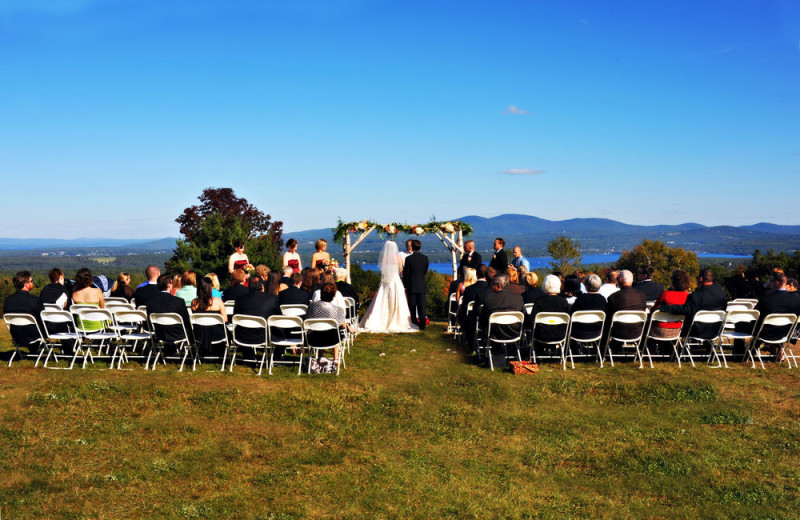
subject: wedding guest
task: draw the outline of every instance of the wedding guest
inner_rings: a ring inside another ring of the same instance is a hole
[[[530,271],[525,266],[521,266],[517,268],[516,268],[518,275],[519,283],[524,286],[524,287],[526,291],[528,287],[527,284],[527,273]]]
[[[175,343],[185,338],[183,333],[184,329],[190,341],[193,340],[193,333],[187,307],[183,299],[176,297],[171,294],[172,284],[172,276],[168,274],[163,274],[158,277],[157,282],[158,294],[147,302],[147,312],[148,318],[155,313],[175,313],[179,314],[183,323],[183,328],[179,325],[165,326],[160,326],[156,328],[156,340],[163,341],[167,344],[168,353],[172,354],[175,350]]]
[[[171,286],[170,293],[174,296],[176,291],[181,288],[182,284],[182,275],[178,274],[177,274],[173,276]]]
[[[290,238],[287,242],[287,250],[283,256],[283,268],[290,267],[295,272],[299,272],[302,268],[300,256],[297,252],[297,242],[294,238]]]
[[[255,274],[259,276],[262,280],[266,280],[271,270],[269,267],[263,264],[258,264],[260,265],[255,266],[254,270]]]
[[[642,331],[643,324],[637,323],[616,323],[612,331],[610,327],[611,322],[615,313],[622,310],[643,311],[647,310],[647,301],[644,293],[638,291],[632,288],[633,280],[633,275],[631,271],[627,270],[621,270],[618,277],[619,290],[608,297],[608,303],[606,321],[606,334],[610,334],[618,338],[628,339],[637,337]]]
[[[512,251],[513,257],[511,265],[516,268],[523,266],[528,270],[530,269],[530,264],[527,258],[525,258],[522,254],[521,248],[519,246],[515,246]]]
[[[58,268],[54,268],[49,271],[48,276],[51,283],[45,286],[40,293],[39,297],[43,304],[55,304],[62,308],[66,309],[70,299],[70,294],[64,283],[64,275],[62,270]]]
[[[227,324],[228,318],[225,305],[221,298],[213,296],[213,281],[208,277],[204,277],[197,283],[196,292],[196,297],[191,302],[191,309],[193,313],[207,313],[220,314]],[[207,355],[212,353],[212,345],[218,341],[223,339],[226,332],[224,324],[210,328],[208,327],[198,327],[196,341],[201,353]],[[224,343],[220,342],[218,345],[223,348]]]
[[[519,276],[517,270],[512,266],[508,266],[506,274],[508,278],[508,284],[506,288],[510,293],[516,294],[521,296],[525,291],[525,287],[519,283]]]
[[[561,295],[561,280],[555,275],[551,274],[544,277],[542,285],[542,289],[545,294],[534,301],[534,316],[540,312],[560,312],[569,313],[570,309],[569,303],[565,297]]]
[[[279,292],[284,290],[288,288],[291,284],[291,276],[294,271],[291,267],[287,266],[283,268],[283,274],[280,280],[280,287]]]
[[[87,268],[80,268],[76,274],[74,290],[72,294],[72,304],[83,304],[94,305],[100,308],[104,308],[104,298],[102,290],[92,285],[94,281],[92,271]],[[103,328],[103,323],[98,321],[93,321],[87,320],[83,321],[78,318],[77,325],[82,326],[83,330],[96,331]]]
[[[456,301],[458,301],[463,295],[466,288],[477,282],[477,270],[470,268],[465,268],[464,270],[465,274],[462,281],[457,288],[456,295]]]
[[[565,277],[562,284],[562,294],[567,300],[570,305],[574,303],[578,295],[581,295],[581,284],[578,276],[573,274]]]
[[[130,285],[131,278],[128,273],[122,272],[118,274],[109,296],[125,298],[129,303],[134,296],[134,292]]]
[[[257,275],[251,279],[249,287],[249,293],[241,296],[237,298],[234,308],[234,315],[245,315],[262,317],[266,320],[271,316],[280,314],[280,309],[278,303],[278,296],[265,292],[265,285],[268,283]],[[265,341],[265,331],[256,329],[242,328],[241,331],[237,331],[237,340],[247,343],[257,344]]]
[[[537,273],[533,272],[529,272],[525,274],[526,278],[527,289],[522,295],[525,303],[534,303],[536,299],[547,294],[542,289],[537,286],[539,281]]]
[[[654,309],[659,309],[663,305],[681,305],[685,304],[689,294],[691,279],[688,273],[679,269],[675,269],[671,275],[671,285],[669,289],[662,292],[654,305]],[[680,336],[681,328],[681,322],[655,322],[651,329],[651,334],[655,337],[667,339],[673,339]]]
[[[291,274],[291,284],[286,290],[279,292],[278,299],[279,305],[298,304],[308,305],[311,298],[311,292],[308,291],[301,288],[303,281],[303,276],[298,271]]]
[[[350,283],[346,282],[347,274],[347,270],[343,268],[337,268],[335,272],[337,289],[345,298],[353,298],[356,306],[356,311],[358,311],[359,305],[359,300],[358,295],[354,287]]]
[[[791,293],[797,295],[798,283],[798,282],[797,278],[793,277],[789,277],[787,280],[786,285],[786,290]]]
[[[212,296],[215,297],[222,298],[222,293],[220,289],[220,285],[219,278],[217,274],[212,272],[207,274],[206,273],[206,277],[210,279],[212,284]]]
[[[697,288],[687,297],[685,305],[661,305],[659,309],[672,314],[684,315],[685,319],[682,334],[687,333],[696,312],[700,310],[726,310],[728,299],[722,287],[714,283],[714,277],[712,269],[706,268],[700,271]],[[693,335],[697,333],[697,337],[704,338],[713,336],[716,326],[712,324],[698,324],[693,327]]]
[[[236,270],[244,270],[245,266],[249,263],[248,257],[244,252],[245,247],[243,240],[238,239],[234,241],[234,246],[235,252],[230,255],[228,262],[228,269],[229,273],[233,273]]]
[[[641,292],[645,294],[647,301],[653,301],[657,300],[663,291],[663,285],[653,281],[652,277],[654,273],[654,268],[650,265],[641,265],[638,272],[638,282],[633,287]]]
[[[798,315],[800,312],[800,298],[788,290],[787,285],[788,277],[782,272],[774,274],[773,286],[774,290],[760,298],[754,309],[760,312],[760,314],[756,329],[758,329],[766,316],[777,313]],[[790,325],[784,326],[764,326],[759,338],[776,341],[788,333]],[[770,347],[772,355],[777,356],[780,350],[780,346],[773,343]]]
[[[312,303],[320,300],[322,295],[322,288],[328,284],[333,284],[336,288],[335,277],[333,273],[326,272],[322,274],[321,281],[321,287],[313,292],[311,299]],[[337,290],[332,301],[336,305],[343,309],[347,309],[347,305],[342,294]]]
[[[340,328],[346,328],[352,331],[352,328],[346,323],[344,309],[332,303],[335,297],[338,292],[335,283],[325,283],[320,292],[320,299],[309,304],[306,319],[313,318],[329,318],[334,319]],[[339,349],[338,345],[334,350],[334,361],[338,363],[339,359]],[[331,336],[331,343],[338,341],[338,331],[335,336]]]
[[[461,305],[459,306],[457,319],[461,327],[464,332],[467,345],[474,346],[474,336],[476,321],[481,307],[490,288],[487,278],[488,274],[488,269],[486,265],[479,264],[476,273],[477,281],[464,289]],[[470,302],[474,302],[472,313],[466,313]]]
[[[37,321],[41,334],[46,334],[40,315],[44,308],[42,301],[29,292],[35,286],[30,271],[20,271],[13,276],[12,284],[16,292],[6,297],[4,301],[3,314],[13,313],[30,314]],[[41,339],[34,325],[14,326],[10,327],[10,333],[16,345],[27,348],[30,355],[35,355],[39,353]]]
[[[464,244],[464,253],[461,257],[459,264],[459,270],[466,268],[477,269],[480,264],[481,266],[481,255],[475,251],[475,244],[473,240],[467,240]]]
[[[483,332],[488,332],[489,317],[495,312],[522,312],[525,305],[521,296],[508,290],[508,277],[504,275],[498,275],[492,280],[491,289],[487,294],[479,318]],[[511,339],[519,336],[521,324],[515,325],[494,325],[492,329],[492,337],[500,339]],[[506,344],[494,344],[491,354],[493,365],[502,368],[506,365],[508,353]]]
[[[149,265],[145,271],[147,282],[143,285],[138,287],[134,293],[134,297],[137,307],[146,306],[148,302],[160,292],[157,285],[157,280],[160,275],[160,269],[154,265]]]
[[[265,293],[277,297],[279,293],[280,285],[280,281],[281,277],[279,273],[275,272],[270,272],[265,279],[264,288]]]
[[[226,289],[223,292],[222,300],[225,302],[236,299],[238,297],[248,292],[247,288],[244,284],[246,277],[246,273],[241,269],[236,269],[231,275],[231,286]]]
[[[596,274],[592,273],[585,277],[585,285],[588,292],[578,294],[571,308],[572,313],[579,311],[601,311],[605,312],[607,309],[607,300],[599,292],[602,282],[601,278]]]
[[[489,264],[489,267],[494,268],[497,273],[506,273],[509,264],[506,252],[503,250],[505,243],[504,239],[497,237],[494,242],[494,252]]]
[[[617,285],[618,280],[619,272],[618,270],[609,270],[606,275],[605,281],[601,286],[598,292],[602,295],[607,299],[614,293],[620,289]]]
[[[186,270],[181,277],[181,287],[177,290],[176,290],[174,295],[184,299],[188,306],[197,297],[196,274],[193,270]]]
[[[316,252],[312,256],[311,262],[311,266],[317,268],[315,269],[324,270],[326,263],[330,261],[330,254],[326,252],[327,245],[327,241],[321,238],[316,241],[315,246]]]

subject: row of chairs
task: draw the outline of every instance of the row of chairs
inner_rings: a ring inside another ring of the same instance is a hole
[[[478,319],[476,323],[474,349],[480,357],[487,356],[490,368],[494,368],[491,352],[493,348],[505,349],[507,359],[509,349],[516,349],[516,359],[522,360],[520,347],[524,345],[530,348],[529,358],[535,362],[541,359],[558,359],[565,371],[568,361],[573,369],[575,357],[593,358],[602,366],[607,359],[614,366],[614,354],[610,345],[619,344],[618,355],[633,359],[643,369],[645,355],[652,369],[654,356],[674,360],[681,366],[681,361],[688,359],[694,367],[696,358],[704,356],[717,367],[728,367],[727,359],[734,355],[733,346],[738,341],[745,346],[744,354],[755,369],[756,358],[764,369],[761,345],[771,346],[779,351],[779,362],[786,361],[789,368],[798,367],[797,357],[793,352],[789,343],[800,331],[800,318],[792,314],[772,314],[764,317],[756,331],[760,315],[754,308],[755,300],[731,302],[726,311],[700,311],[696,313],[686,333],[673,339],[664,338],[655,333],[654,323],[673,323],[682,328],[685,317],[658,311],[618,311],[610,318],[610,331],[619,331],[618,324],[630,325],[641,331],[638,336],[626,337],[605,331],[606,313],[601,311],[577,311],[571,314],[547,312],[535,313],[531,328],[525,329],[526,315],[534,314],[533,304],[527,304],[524,312],[496,312],[489,317],[488,330],[482,332]],[[501,338],[495,333],[500,328],[518,331],[514,337]],[[459,342],[466,336],[455,321],[450,327]],[[767,337],[765,331],[784,330],[780,337]],[[475,302],[469,302],[467,312],[480,311],[473,308]],[[658,355],[652,353],[656,345],[660,346]],[[576,335],[575,325],[579,325],[581,335]],[[542,350],[537,356],[537,346]]]
[[[34,315],[6,313],[4,320],[10,331],[12,327],[27,327],[38,332],[36,342],[41,346],[35,366],[44,358],[45,368],[52,358],[58,364],[57,348],[63,353],[68,344],[74,351],[68,368],[72,368],[80,356],[83,368],[97,356],[110,357],[111,366],[119,369],[141,345],[142,359],[147,350],[145,368],[155,368],[159,360],[165,363],[164,346],[169,343],[174,345],[181,358],[181,372],[187,359],[191,356],[193,369],[202,362],[200,347],[191,337],[210,338],[214,327],[226,332],[207,342],[207,346],[217,345],[223,351],[221,371],[225,369],[230,354],[229,371],[233,368],[240,347],[252,349],[256,359],[260,358],[258,375],[262,374],[265,362],[271,375],[274,364],[281,362],[274,357],[276,349],[293,349],[301,355],[296,362],[301,373],[304,353],[317,358],[322,351],[340,348],[340,366],[344,366],[344,353],[350,350],[356,334],[346,329],[340,329],[334,320],[316,319],[305,319],[306,305],[281,306],[283,314],[264,318],[256,316],[233,315],[227,325],[221,315],[213,313],[197,313],[189,315],[193,334],[189,335],[180,316],[175,313],[153,313],[148,316],[144,308],[136,309],[126,302],[115,302],[103,309],[88,305],[73,305],[69,310],[47,308],[40,315],[45,331],[41,330]],[[242,341],[242,329],[262,332],[264,340],[256,343]],[[174,341],[165,341],[158,331],[162,327],[182,332]],[[355,306],[353,301],[348,303],[347,319],[351,325],[356,322]],[[16,356],[23,356],[17,344],[8,363],[10,367]]]

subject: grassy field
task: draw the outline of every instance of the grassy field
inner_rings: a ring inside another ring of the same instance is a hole
[[[619,363],[615,368],[585,364],[565,373],[555,366],[544,366],[538,375],[518,376],[475,367],[470,357],[455,351],[441,327],[432,326],[423,334],[388,337],[361,335],[342,375],[297,376],[290,368],[277,368],[275,375],[258,377],[244,365],[226,374],[207,364],[194,373],[177,373],[174,364],[149,373],[133,362],[129,371],[108,371],[105,363],[71,371],[36,369],[30,360],[0,370],[0,447],[0,516],[4,519],[35,518],[654,518],[795,518],[800,517],[800,442],[799,371],[773,366],[764,371],[737,366],[727,371],[660,364],[653,371]],[[2,329],[0,349],[10,349],[8,334]]]

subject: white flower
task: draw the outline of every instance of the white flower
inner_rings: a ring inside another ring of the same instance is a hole
[[[448,222],[443,227],[444,231],[448,233],[454,233],[455,231],[455,229],[452,223]]]
[[[414,229],[414,233],[417,235],[423,235],[424,233],[424,229],[420,226],[416,226]]]
[[[365,220],[360,222],[357,225],[357,229],[362,231],[366,230],[367,225],[367,221]]]

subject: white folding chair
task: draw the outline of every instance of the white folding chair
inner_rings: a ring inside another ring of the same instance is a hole
[[[113,297],[109,296],[104,298],[105,306],[107,309],[110,303],[122,303],[129,304],[129,302],[126,298],[120,297]]]
[[[35,365],[36,367],[42,355],[46,348],[47,343],[35,317],[32,315],[24,313],[7,313],[2,317],[11,335],[11,327],[34,327],[30,330],[36,330],[37,336],[31,344],[37,343],[39,347],[39,351]],[[25,355],[19,350],[20,346],[13,339],[12,334],[12,342],[15,348],[9,360],[8,367],[11,367],[14,357],[18,355],[20,359],[24,359]],[[30,345],[22,345],[28,349]]]
[[[118,310],[114,315],[120,331],[119,341],[112,356],[111,366],[113,367],[115,358],[119,353],[117,360],[117,369],[121,369],[121,364],[129,360],[126,349],[130,348],[133,353],[141,341],[145,346],[149,346],[151,353],[153,348],[153,334],[148,329],[148,322],[146,313],[144,311],[132,310]]]
[[[765,316],[748,349],[748,355],[752,363],[752,368],[756,368],[753,353],[758,357],[762,369],[765,369],[762,357],[760,351],[760,344],[778,347],[786,360],[790,369],[792,360],[795,360],[795,366],[797,366],[797,362],[793,353],[788,357],[785,345],[792,336],[797,323],[797,316],[786,313],[775,313]],[[786,333],[777,338],[769,339],[764,339],[765,327],[768,333],[771,330],[785,328]]]
[[[79,355],[83,355],[82,341],[82,335],[78,333],[73,314],[68,311],[62,310],[51,310],[45,309],[41,314],[41,318],[45,328],[45,332],[48,340],[47,344],[48,352],[44,364],[46,368],[50,357],[52,355],[57,364],[58,359],[54,351],[55,346],[61,347],[63,354],[64,342],[74,342],[72,361],[67,369],[72,369],[76,360]]]
[[[233,300],[229,300],[225,302],[224,302],[226,313],[229,318],[230,318],[234,315],[235,301]]]
[[[681,342],[680,331],[684,321],[684,316],[660,311],[654,311],[647,326],[647,331],[644,335],[642,350],[648,357],[650,367],[653,368],[652,355],[650,348],[652,343],[665,344],[669,344],[672,349],[672,353],[669,357],[674,356],[680,369],[681,366],[680,355],[679,349]],[[678,335],[673,338],[667,338],[653,334],[653,330],[659,328],[653,326],[660,323],[666,323],[677,324],[676,328],[666,329],[669,330],[676,330]],[[661,357],[668,357],[665,353]]]
[[[183,354],[179,371],[183,370],[185,361],[192,348],[192,344],[180,314],[176,313],[152,313],[149,317],[152,330],[156,339],[154,342],[156,353],[153,363],[152,369],[154,371],[160,356],[164,364],[166,364],[166,357],[162,349],[167,342],[173,343],[179,351],[183,350]],[[169,327],[182,332],[179,338],[173,341],[159,338],[159,329]],[[151,351],[148,355],[145,369],[147,369],[149,365]]]
[[[190,315],[190,322],[192,327],[196,345],[194,350],[193,371],[198,363],[202,364],[202,358],[200,355],[200,342],[198,338],[204,338],[204,342],[207,346],[224,345],[223,363],[222,370],[224,370],[224,358],[229,348],[225,318],[219,313],[202,313],[198,312]],[[213,333],[215,329],[222,331],[221,338],[214,340]],[[219,359],[213,356],[206,356],[206,359]]]
[[[755,307],[758,303],[758,299],[750,298],[738,298],[734,300],[733,299],[733,303],[741,303],[750,304],[752,309],[756,308]]]
[[[569,332],[570,315],[566,313],[554,312],[539,312],[534,317],[530,346],[531,350],[530,356],[534,362],[537,362],[536,348],[537,344],[546,346],[555,350],[552,354],[544,353],[540,354],[537,358],[546,359],[557,359],[563,363],[565,347]],[[545,334],[546,332],[558,329],[562,331],[557,334]],[[544,335],[550,339],[545,339]]]
[[[97,346],[98,350],[98,356],[102,356],[102,352],[104,348],[109,351],[109,344],[116,342],[118,339],[118,334],[114,327],[115,325],[113,314],[108,310],[95,307],[89,308],[81,308],[77,309],[77,330],[83,337],[83,341],[95,342],[99,342]],[[85,368],[87,359],[94,363],[94,357],[91,353],[91,345],[87,343],[83,363],[83,368]]]
[[[447,328],[445,332],[450,333],[454,332],[456,315],[458,305],[458,301],[456,293],[450,293],[448,297],[447,306]]]
[[[301,304],[285,304],[280,306],[281,314],[285,316],[294,316],[299,317],[302,319],[306,316],[307,312],[307,305]]]
[[[342,334],[339,326],[335,319],[325,318],[313,318],[304,320],[303,325],[303,329],[305,333],[306,347],[309,353],[308,373],[310,374],[311,364],[311,359],[317,359],[322,351],[329,350],[338,351],[339,359],[335,360],[336,366],[336,374],[339,375],[341,367],[346,366],[344,360],[344,349],[342,345]]]
[[[492,346],[496,344],[502,347],[504,360],[508,360],[508,347],[512,345],[516,347],[517,359],[521,362],[521,356],[519,348],[522,340],[524,316],[522,312],[514,311],[501,311],[499,312],[493,312],[489,317],[487,331],[487,352],[490,369],[494,369]],[[499,327],[503,327],[503,330],[508,331],[516,327],[517,331],[512,337],[502,338],[496,336]]]
[[[578,356],[589,357],[593,357],[596,355],[602,369],[603,361],[600,347],[602,341],[604,325],[606,314],[602,311],[588,311],[577,311],[572,314],[570,321],[567,341],[565,350],[569,357],[572,369],[574,369],[574,355],[572,350],[572,346],[575,342],[582,352]],[[596,333],[590,334],[586,334],[587,337],[576,337],[574,334],[576,324],[585,327],[591,331],[591,329],[596,329]],[[566,371],[566,356],[563,356],[562,368]],[[591,354],[584,353],[587,348],[593,349]]]
[[[43,305],[45,310],[64,310],[64,307],[54,303],[44,303]]]
[[[688,356],[693,367],[695,367],[694,358],[692,351],[693,346],[701,346],[705,344],[709,344],[708,359],[709,363],[715,354],[715,345],[720,342],[726,315],[726,311],[718,310],[720,311],[701,310],[696,312],[688,329],[685,337],[681,340],[682,346],[681,357]],[[708,328],[707,332],[701,336],[697,329],[698,325]]]
[[[726,354],[723,349],[727,345],[733,347],[735,341],[741,341],[743,344],[752,341],[758,319],[760,314],[759,311],[743,308],[732,307],[729,303],[722,334],[714,352],[715,359],[717,360],[717,367],[723,366],[728,369],[726,357],[732,356],[733,352]],[[738,332],[736,328],[740,329]]]
[[[343,297],[346,305],[345,312],[345,321],[351,327],[343,329],[345,344],[348,354],[350,352],[350,348],[353,343],[358,330],[358,318],[355,306],[355,299],[351,297]]]
[[[612,350],[610,346],[613,341],[621,345],[620,351],[623,356],[626,349],[633,349],[634,353],[633,358],[634,362],[638,359],[640,363],[640,368],[643,368],[643,359],[640,348],[644,335],[644,331],[647,315],[647,311],[627,311],[623,310],[613,313],[609,327],[609,336],[605,348],[605,357],[607,356],[613,368],[614,362]],[[623,337],[619,332],[615,332],[615,324],[632,325],[641,324],[639,334],[633,337]]]
[[[275,361],[274,356],[277,348],[288,349],[292,348],[300,350],[300,358],[298,364],[298,376],[301,372],[302,361],[305,342],[305,333],[303,327],[303,321],[300,317],[294,316],[272,315],[267,320],[267,324],[269,333],[270,361],[269,369],[271,374],[275,363],[288,364],[294,363],[294,361]]]
[[[232,321],[233,328],[232,333],[232,338],[234,347],[229,367],[229,371],[233,370],[239,346],[253,349],[254,357],[258,360],[258,349],[262,349],[261,362],[260,360],[258,375],[262,374],[263,368],[269,347],[269,337],[267,325],[267,320],[262,317],[238,314],[233,316]],[[252,332],[258,331],[262,331],[264,336],[264,340],[256,343],[250,342],[246,342],[241,339],[242,334],[241,329],[248,329]],[[223,357],[223,371],[224,369],[225,357]],[[271,363],[268,368],[271,375]]]

